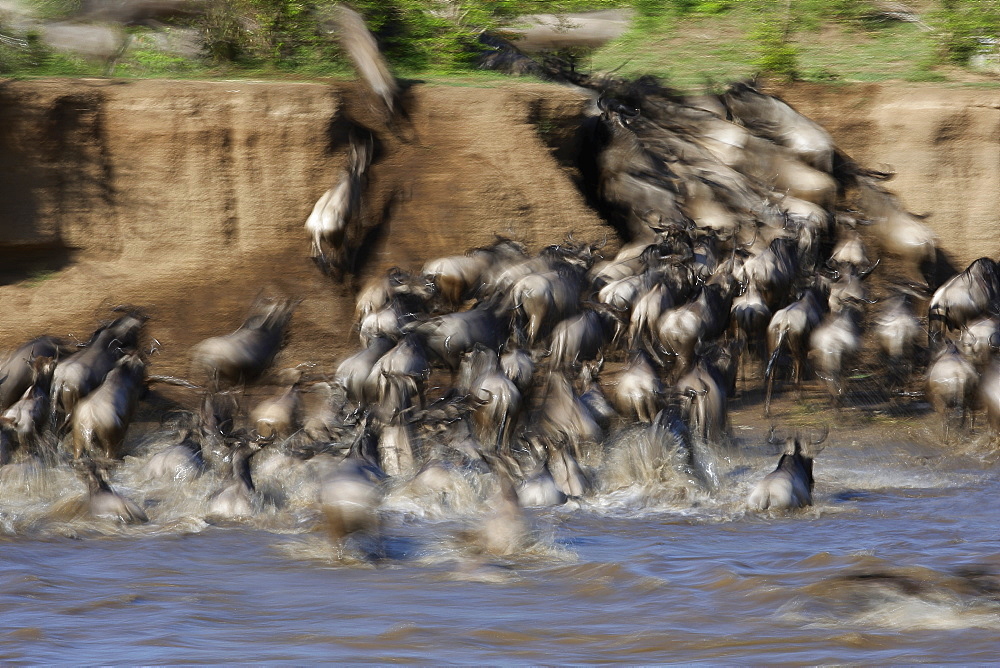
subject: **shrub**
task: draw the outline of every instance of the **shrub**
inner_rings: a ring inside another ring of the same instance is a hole
[[[798,73],[798,50],[789,40],[783,27],[780,22],[772,17],[765,17],[751,33],[751,37],[757,44],[759,55],[753,64],[762,71],[789,79],[795,79]]]
[[[980,40],[997,39],[1000,35],[1000,0],[944,0],[940,11],[934,14],[931,19],[938,31],[940,43],[946,59],[959,64],[967,64],[970,58],[982,49],[983,45]]]

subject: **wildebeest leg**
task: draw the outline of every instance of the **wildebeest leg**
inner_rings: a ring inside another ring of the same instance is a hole
[[[803,362],[800,355],[795,355],[794,360],[794,372],[797,396],[797,399],[799,403],[803,402],[804,397],[802,384],[803,366]]]
[[[505,409],[498,429],[496,443],[496,451],[506,455],[510,455],[509,437],[507,439],[508,412]]]
[[[767,379],[765,399],[764,417],[770,417],[770,406],[774,382],[774,373],[773,372],[767,375]]]

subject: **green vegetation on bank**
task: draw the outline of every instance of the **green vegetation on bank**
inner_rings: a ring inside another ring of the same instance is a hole
[[[1000,25],[1000,0],[914,0],[907,5],[876,0],[355,0],[349,3],[363,14],[395,70],[402,76],[476,78],[477,35],[485,30],[512,35],[520,15],[621,8],[632,13],[632,26],[624,35],[590,54],[576,54],[583,68],[618,69],[624,75],[655,74],[683,89],[763,72],[790,78],[822,81],[945,80],[965,71],[971,60],[989,65],[996,56]],[[56,49],[44,22],[79,18],[80,0],[22,0],[34,12],[29,21],[0,9],[0,74],[17,76],[88,75],[195,77],[316,77],[349,75],[350,69],[339,49],[332,28],[333,0],[209,0],[203,13],[162,19],[155,28],[138,26],[109,31],[112,46],[106,54],[85,58]]]

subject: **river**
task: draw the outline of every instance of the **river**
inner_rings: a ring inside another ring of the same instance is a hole
[[[754,406],[731,413],[739,447],[718,457],[719,488],[712,494],[692,493],[663,481],[642,481],[553,509],[531,510],[532,546],[508,558],[486,558],[459,538],[490,511],[475,492],[427,502],[402,487],[390,490],[383,505],[383,543],[373,560],[359,544],[339,552],[316,527],[316,516],[307,474],[258,480],[267,500],[258,516],[246,522],[206,522],[205,499],[221,482],[210,472],[196,479],[151,483],[141,478],[147,457],[175,437],[167,431],[138,437],[136,451],[113,475],[112,485],[144,505],[151,522],[135,527],[75,516],[67,510],[84,489],[67,466],[5,479],[0,517],[0,608],[4,622],[0,658],[3,662],[115,664],[255,662],[436,663],[829,663],[992,662],[1000,649],[1000,558],[996,506],[1000,491],[994,451],[982,436],[943,446],[935,417],[903,419],[854,411],[806,416],[834,423],[826,446],[815,461],[815,506],[779,515],[748,513],[744,501],[754,483],[773,467],[778,455]]]

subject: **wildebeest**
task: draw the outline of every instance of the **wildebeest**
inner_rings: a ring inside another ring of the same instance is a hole
[[[388,423],[387,413],[394,415],[413,406],[419,406],[423,400],[424,384],[430,373],[431,369],[424,347],[417,335],[411,333],[406,335],[372,365],[365,387],[364,393],[368,400],[379,402],[379,415]],[[390,395],[396,396],[396,400],[388,401]]]
[[[941,415],[944,425],[944,440],[948,441],[950,429],[955,421],[955,412],[959,417],[959,427],[963,428],[972,405],[979,379],[979,375],[972,364],[962,356],[952,342],[946,341],[934,355],[926,373],[926,390],[928,399],[936,412]]]
[[[544,393],[544,400],[540,410],[541,414],[541,431],[556,440],[564,438],[573,446],[578,456],[590,445],[599,444],[603,436],[602,431],[586,406],[574,392],[571,384],[562,372],[554,371],[548,377]]]
[[[494,243],[486,247],[474,249],[467,254],[443,257],[425,263],[421,273],[434,283],[439,295],[451,305],[460,305],[464,300],[476,297],[482,288],[490,282],[492,272],[509,263],[526,259],[525,249],[520,243],[499,236]]]
[[[128,352],[133,352],[138,345],[141,331],[148,317],[139,310],[130,309],[112,323],[95,331],[90,341],[83,350],[59,362],[54,372],[52,382],[52,413],[61,412],[68,419],[80,399],[99,386],[121,357]]]
[[[799,436],[785,440],[785,449],[774,471],[768,474],[755,487],[748,499],[748,505],[757,511],[794,509],[812,505],[812,493],[814,485],[813,470],[813,459],[822,449],[821,445],[828,434],[828,430],[819,439],[808,442],[804,448]]]
[[[478,404],[473,410],[471,415],[476,437],[483,445],[508,454],[510,447],[511,433],[515,429],[522,410],[522,396],[516,385],[501,370],[498,356],[494,350],[480,346],[465,354],[462,364],[462,380],[460,389],[467,390],[470,395],[478,399]]]
[[[0,467],[5,466],[11,462],[13,454],[17,447],[18,443],[17,434],[14,425],[13,419],[9,418],[0,417]]]
[[[94,517],[118,520],[127,524],[144,523],[149,519],[146,513],[137,503],[113,490],[102,475],[94,461],[88,460],[78,465],[77,469],[88,488],[85,509],[87,513]]]
[[[528,344],[533,345],[547,335],[554,325],[564,319],[578,312],[581,292],[584,284],[584,274],[588,266],[571,254],[555,250],[550,258],[550,270],[537,273],[530,273],[520,278],[513,284],[510,295],[515,311],[526,320],[525,328]]]
[[[802,297],[785,308],[776,312],[772,318],[767,332],[770,357],[765,372],[766,383],[765,416],[769,415],[777,361],[785,346],[790,351],[793,363],[793,377],[800,391],[808,348],[809,337],[812,331],[820,322],[824,309],[824,301],[818,288],[809,288]]]
[[[761,93],[751,82],[737,82],[729,87],[721,97],[729,114],[754,132],[792,150],[801,159],[816,169],[828,173],[832,171],[835,146],[832,138],[826,130],[810,119],[799,113],[781,99],[774,96]]]
[[[54,337],[48,336],[42,336],[34,339],[22,345],[5,357],[0,366],[0,411],[7,409],[22,397],[24,393],[33,383],[32,360],[42,357],[47,357],[58,360],[72,354],[77,349]]]
[[[872,230],[882,250],[897,257],[902,263],[901,269],[916,277],[924,278],[924,271],[929,271],[937,257],[936,236],[918,217],[906,211],[896,196],[888,192],[872,178],[867,176],[857,176],[856,181],[859,207],[872,222]]]
[[[482,302],[470,310],[442,315],[420,323],[411,323],[408,329],[418,334],[423,341],[426,349],[430,352],[448,368],[454,370],[458,369],[462,354],[470,350],[478,343],[497,351],[510,334],[509,324],[494,300],[487,302]]]
[[[380,524],[377,511],[382,499],[382,492],[379,481],[385,476],[374,459],[376,455],[373,451],[376,436],[369,430],[370,420],[366,419],[352,444],[349,456],[334,465],[321,481],[318,501],[324,520],[324,528],[331,539],[342,549],[345,537],[357,533],[363,533],[377,536]]]
[[[57,363],[50,357],[38,357],[32,360],[31,369],[33,381],[22,397],[3,413],[4,417],[12,419],[16,429],[20,446],[27,451],[34,451],[49,413],[50,396],[52,377]]]
[[[134,353],[122,358],[110,372],[100,386],[81,400],[75,407],[70,419],[72,430],[74,458],[79,459],[85,451],[94,454],[98,447],[104,456],[114,459],[123,456],[122,448],[127,430],[141,393],[145,388],[146,363],[139,354]]]
[[[921,325],[914,314],[910,305],[910,295],[900,292],[888,300],[876,320],[874,331],[876,340],[890,374],[890,389],[895,390],[903,384],[915,367],[915,357],[918,350],[918,338],[922,331]]]
[[[362,203],[362,193],[365,187],[367,170],[371,162],[372,152],[371,144],[352,138],[347,165],[337,176],[334,184],[316,202],[304,225],[312,240],[312,258],[324,273],[334,272],[338,278],[349,269],[351,245],[358,242],[351,236],[358,236]]]
[[[846,309],[838,313],[831,313],[810,334],[810,348],[809,355],[812,361],[817,375],[825,381],[833,405],[839,409],[843,400],[844,391],[843,378],[844,365],[853,360],[861,346],[860,332],[854,310]]]
[[[184,429],[179,432],[179,442],[167,447],[150,457],[143,469],[145,477],[152,479],[190,480],[200,475],[205,468],[201,443],[196,439],[194,430]]]
[[[1000,345],[1000,321],[996,316],[976,318],[962,327],[958,342],[958,346],[964,356],[976,367],[977,371],[982,372],[989,363]]]
[[[287,299],[261,302],[255,305],[251,313],[237,330],[230,334],[205,339],[194,347],[192,353],[194,364],[204,372],[214,388],[251,382],[260,377],[269,367],[282,346],[285,330],[297,303]]]
[[[952,329],[958,329],[975,318],[984,315],[1000,315],[1000,272],[995,261],[987,257],[982,257],[972,262],[965,270],[949,279],[934,292],[928,307],[928,325],[930,337],[939,337]]]
[[[598,377],[604,363],[603,358],[592,362],[584,362],[581,366],[579,381],[580,392],[579,399],[602,430],[608,430],[612,421],[619,417],[617,412],[609,401],[601,387]]]
[[[979,403],[985,411],[988,422],[993,433],[993,439],[1000,437],[1000,361],[994,360],[982,374],[978,387],[978,397]]]
[[[744,286],[754,286],[770,309],[776,308],[785,301],[790,287],[798,272],[798,263],[794,251],[796,244],[795,240],[789,237],[777,237],[762,251],[745,261],[734,277]]]
[[[633,353],[628,364],[618,377],[616,388],[612,395],[619,412],[628,419],[636,419],[650,424],[663,406],[665,390],[656,370],[645,353],[639,351]]]
[[[739,343],[738,351],[740,368],[745,385],[746,381],[746,359],[748,354],[759,362],[764,360],[766,353],[766,343],[767,329],[772,316],[771,311],[763,299],[755,283],[750,283],[744,293],[734,298],[731,307],[731,329],[735,338]]]
[[[362,322],[366,316],[383,308],[396,299],[402,312],[409,316],[426,309],[422,308],[435,292],[434,284],[422,276],[417,276],[403,271],[397,267],[392,267],[384,275],[374,278],[366,283],[359,292],[356,301],[355,317],[358,323]]]
[[[701,354],[688,372],[678,379],[674,389],[680,395],[684,397],[683,404],[687,406],[687,419],[691,432],[704,443],[719,445],[727,445],[729,433],[728,400],[729,388],[722,374],[708,358],[706,354]]]
[[[340,44],[350,59],[361,79],[380,101],[387,122],[391,122],[398,105],[399,87],[378,47],[377,42],[366,26],[362,16],[342,3],[336,5],[336,26],[338,31]]]
[[[721,275],[716,275],[702,287],[693,301],[664,313],[657,325],[657,333],[664,350],[676,356],[677,362],[674,372],[678,376],[689,369],[694,357],[695,348],[698,341],[710,341],[717,337],[727,329],[729,322],[733,292],[731,278]]]
[[[377,338],[370,342],[369,346],[346,358],[340,363],[335,373],[335,383],[344,389],[348,399],[356,404],[362,404],[375,398],[366,394],[367,388],[367,382],[376,364],[393,346],[393,342],[386,338]]]
[[[524,350],[509,343],[504,346],[504,351],[500,358],[500,367],[504,374],[513,381],[523,396],[527,394],[532,384],[535,367],[535,363],[531,356]]]
[[[686,221],[687,217],[683,210],[676,177],[662,158],[647,150],[631,128],[630,123],[638,118],[639,112],[620,103],[599,97],[598,105],[601,115],[590,122],[588,140],[583,153],[594,162],[584,165],[585,178],[591,181],[596,192],[609,209],[619,227],[626,230],[630,238],[651,238],[653,233],[639,214],[652,214],[662,221]]]
[[[261,448],[261,442],[251,442],[241,435],[232,450],[228,484],[212,493],[208,498],[206,516],[212,518],[229,519],[253,516],[261,507],[261,500],[251,475],[250,460]]]
[[[658,282],[639,298],[632,308],[627,340],[627,345],[633,349],[637,348],[641,345],[648,349],[652,347],[657,324],[662,314],[674,306],[673,296],[667,286]]]
[[[614,308],[600,304],[587,304],[580,314],[571,316],[559,322],[552,330],[551,343],[551,364],[556,368],[568,369],[575,367],[581,362],[597,359],[605,349],[610,348],[616,333],[622,324],[618,314]]]
[[[250,421],[256,431],[261,437],[266,439],[275,438],[286,439],[299,429],[301,421],[302,402],[300,397],[301,385],[301,372],[296,369],[296,380],[278,396],[266,398],[255,406],[250,415]]]

